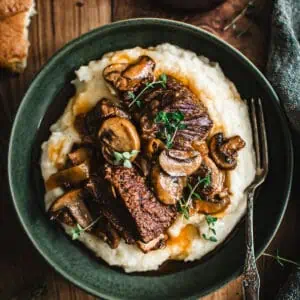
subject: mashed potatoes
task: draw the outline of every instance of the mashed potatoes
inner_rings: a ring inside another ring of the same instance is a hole
[[[200,214],[194,215],[187,220],[180,215],[168,231],[169,239],[164,249],[155,250],[145,254],[136,245],[128,245],[122,241],[117,249],[111,249],[106,243],[94,236],[84,232],[78,239],[109,264],[123,267],[126,272],[155,270],[166,260],[171,259],[189,261],[199,259],[224,241],[246,211],[246,197],[244,191],[254,178],[255,170],[255,160],[252,145],[252,135],[246,102],[242,101],[233,83],[226,78],[218,64],[194,53],[169,44],[162,44],[145,50],[139,47],[105,54],[101,60],[90,62],[88,66],[83,66],[76,72],[77,78],[73,83],[76,88],[76,94],[70,101],[63,114],[57,122],[51,126],[51,135],[48,141],[42,145],[41,169],[44,180],[48,179],[50,175],[56,172],[59,166],[63,165],[74,143],[80,142],[80,137],[72,125],[77,114],[88,112],[103,97],[110,99],[114,98],[103,79],[102,72],[107,65],[114,63],[127,63],[135,60],[142,55],[148,55],[155,61],[157,74],[164,73],[172,75],[187,85],[205,105],[214,124],[211,135],[221,129],[227,137],[238,135],[246,141],[246,147],[239,152],[239,159],[237,167],[228,173],[230,185],[231,203],[224,213],[218,216],[215,226],[217,242],[213,242],[203,239],[202,234],[208,234],[209,229],[204,215]],[[63,189],[57,188],[46,193],[45,198],[46,210],[55,199],[63,193]],[[65,226],[66,232],[70,234],[71,227]]]

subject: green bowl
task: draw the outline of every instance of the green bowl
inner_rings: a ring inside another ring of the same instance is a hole
[[[74,71],[91,60],[98,59],[106,52],[138,46],[146,47],[168,42],[193,51],[220,63],[226,75],[235,83],[243,98],[261,98],[264,106],[270,152],[270,168],[269,175],[256,200],[254,214],[256,255],[259,256],[275,235],[285,211],[290,193],[293,164],[293,157],[290,135],[285,117],[280,107],[278,98],[269,83],[256,67],[244,56],[229,45],[210,34],[190,25],[173,21],[158,19],[135,19],[114,23],[94,30],[69,43],[53,56],[36,77],[25,95],[16,117],[11,136],[8,161],[9,182],[14,204],[22,225],[35,246],[48,262],[60,273],[73,283],[90,293],[100,297],[112,299],[164,299],[195,298],[216,290],[241,273],[245,254],[244,221],[239,224],[230,240],[207,258],[174,272],[147,274],[127,274],[100,262],[76,243],[70,241],[59,228],[49,221],[43,206],[44,189],[39,166],[41,143],[49,137],[49,127],[60,115],[73,91],[70,82],[74,77]]]

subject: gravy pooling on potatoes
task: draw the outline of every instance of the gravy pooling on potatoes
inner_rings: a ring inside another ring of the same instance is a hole
[[[246,104],[242,102],[234,86],[223,74],[220,68],[203,57],[198,57],[193,53],[168,44],[163,44],[153,48],[145,49],[137,48],[106,54],[101,60],[80,68],[77,72],[78,79],[74,82],[77,91],[69,103],[63,115],[51,128],[52,134],[49,140],[43,145],[42,170],[47,189],[45,199],[50,215],[65,227],[66,232],[74,236],[74,228],[80,228],[77,238],[111,265],[122,266],[127,272],[155,270],[167,259],[188,260],[199,259],[225,239],[245,211],[245,200],[244,189],[251,181],[254,175],[254,161],[251,132]],[[54,159],[50,149],[61,143],[60,151]],[[65,162],[58,166],[56,160]],[[83,104],[86,109],[78,110]]]

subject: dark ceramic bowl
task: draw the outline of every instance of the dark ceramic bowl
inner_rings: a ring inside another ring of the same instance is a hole
[[[206,32],[187,24],[158,19],[135,19],[116,23],[99,28],[84,35],[68,44],[50,59],[33,81],[23,100],[16,117],[11,136],[8,161],[8,167],[10,187],[16,211],[25,230],[35,246],[48,262],[60,273],[76,285],[99,297],[114,299],[167,299],[190,298],[202,296],[217,289],[241,273],[245,251],[243,222],[238,226],[230,240],[207,258],[193,264],[186,264],[184,268],[176,269],[172,272],[150,274],[146,273],[130,275],[101,263],[76,243],[70,241],[59,228],[49,221],[43,206],[44,189],[39,167],[40,149],[41,143],[49,137],[49,125],[54,122],[63,111],[68,99],[73,93],[70,83],[74,76],[74,71],[91,60],[98,59],[106,52],[138,46],[146,47],[168,42],[193,51],[220,63],[226,75],[235,83],[243,98],[260,97],[263,101],[266,119],[268,139],[270,151],[270,170],[269,175],[256,200],[254,213],[256,254],[258,257],[273,238],[283,217],[290,193],[293,158],[290,135],[285,118],[280,108],[278,98],[268,82],[252,63],[232,47]]]

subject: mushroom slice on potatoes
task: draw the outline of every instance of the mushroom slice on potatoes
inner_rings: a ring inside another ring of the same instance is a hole
[[[82,147],[68,154],[68,156],[73,165],[78,165],[85,162],[86,161],[90,159],[91,155],[91,150],[87,148],[83,147]]]
[[[117,64],[112,64],[106,67],[103,72],[103,76],[107,82],[111,83],[111,84],[115,85],[117,81],[120,77],[122,72],[128,67],[128,64],[126,63],[115,63]]]
[[[68,192],[63,195],[56,200],[51,206],[49,211],[53,218],[55,218],[63,212],[67,211],[82,228],[85,228],[91,224],[93,220],[84,202],[83,197],[83,189],[76,189]]]
[[[199,169],[196,174],[203,178],[209,175],[210,177],[210,184],[205,187],[201,189],[201,194],[206,196],[207,197],[211,198],[215,195],[220,193],[224,190],[224,186],[225,176],[224,171],[218,169],[214,162],[208,156],[204,156],[203,159],[202,163]]]
[[[103,75],[107,82],[111,83],[117,90],[122,92],[127,91],[135,91],[140,85],[142,83],[146,80],[151,81],[153,78],[153,71],[155,67],[155,63],[150,57],[146,56],[141,56],[138,61],[132,64],[113,64],[106,67],[103,72]]]
[[[211,138],[210,145],[210,152],[211,156],[218,167],[222,169],[226,169],[231,170],[235,168],[237,164],[238,151],[246,146],[245,142],[240,136],[236,136],[226,139],[224,137],[223,133],[217,133]]]
[[[183,190],[187,183],[187,177],[178,177],[170,176],[163,171],[158,164],[153,167],[151,174],[151,179],[154,190],[159,200],[165,204],[170,205],[174,205],[182,196]]]
[[[198,199],[195,201],[194,202],[194,209],[198,212],[206,214],[213,214],[218,213],[223,211],[227,208],[230,203],[230,198],[231,197],[227,196],[223,198],[215,201],[208,201],[200,199]]]
[[[130,152],[133,150],[140,151],[140,139],[136,129],[132,122],[125,118],[118,117],[114,117],[108,119],[103,122],[98,133],[99,139],[102,145],[102,152],[104,157],[108,162],[112,163],[113,159],[113,152]],[[135,159],[136,155],[131,158],[132,162]]]
[[[195,151],[188,151],[174,150],[166,150],[162,151],[159,157],[159,163],[161,167],[165,172],[171,176],[188,176],[195,172],[200,166],[202,161],[202,157],[199,152]]]
[[[67,185],[75,186],[79,184],[81,182],[89,178],[90,174],[90,167],[88,161],[84,161],[83,163],[67,169],[59,171],[56,173],[51,175],[47,181],[46,182],[46,186],[47,190],[51,190],[55,188],[60,186]]]

